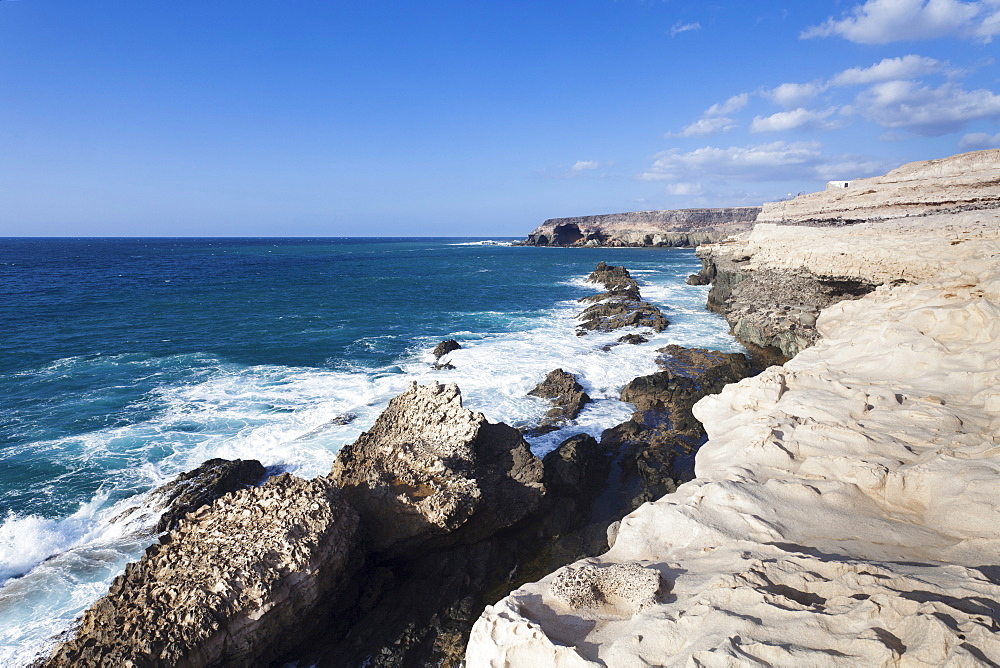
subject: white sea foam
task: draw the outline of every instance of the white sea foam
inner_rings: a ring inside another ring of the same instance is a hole
[[[575,433],[596,435],[629,417],[633,407],[618,400],[620,389],[632,378],[655,371],[655,349],[669,343],[737,350],[723,319],[703,310],[707,288],[680,285],[678,269],[672,273],[638,270],[643,298],[662,307],[672,325],[662,333],[645,330],[651,342],[640,345],[613,345],[622,332],[576,335],[577,315],[584,306],[572,300],[558,303],[544,316],[495,312],[475,314],[522,327],[521,331],[442,332],[442,338],[456,338],[463,346],[443,359],[456,367],[451,370],[433,370],[430,351],[439,339],[417,339],[409,353],[388,368],[372,369],[345,366],[340,370],[270,366],[243,367],[200,356],[209,366],[183,384],[162,386],[147,397],[154,417],[136,424],[99,430],[61,442],[34,443],[32,448],[74,449],[82,459],[115,471],[98,495],[63,520],[10,514],[0,527],[0,578],[9,578],[0,589],[0,665],[26,664],[85,608],[106,591],[111,579],[153,539],[148,532],[158,516],[144,507],[148,491],[213,457],[258,459],[266,466],[309,477],[327,473],[338,450],[371,426],[390,399],[404,391],[410,382],[457,382],[468,408],[483,412],[489,420],[519,426],[537,425],[550,405],[526,394],[555,367],[575,374],[594,401],[584,408],[574,425],[529,440],[536,454],[543,455]],[[569,281],[583,296],[596,290],[580,276]],[[357,340],[355,346],[376,350],[384,336]],[[53,373],[77,361],[70,359],[51,364]]]
[[[507,240],[500,241],[494,240],[479,240],[481,241],[454,243],[447,244],[451,246],[513,246],[515,242]]]

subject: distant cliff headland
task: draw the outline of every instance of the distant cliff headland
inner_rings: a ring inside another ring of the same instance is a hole
[[[729,207],[635,212],[549,219],[531,233],[524,244],[536,246],[590,246],[615,247],[630,246],[691,247],[720,240],[730,235],[751,229],[761,211],[762,207]]]
[[[997,207],[1000,196],[1000,181],[997,177],[994,151],[979,151],[937,160],[907,164],[882,176],[829,183],[825,190],[755,207],[700,208],[630,212],[548,219],[528,235],[523,245],[567,247],[692,247],[721,241],[730,236],[750,230],[758,223],[818,227],[838,226],[902,217],[942,214]]]

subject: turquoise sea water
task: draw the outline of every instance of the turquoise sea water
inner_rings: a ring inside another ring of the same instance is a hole
[[[707,288],[684,285],[685,277],[699,268],[692,251],[676,249],[553,249],[484,244],[477,239],[0,239],[0,665],[23,665],[48,646],[153,539],[147,530],[157,518],[142,505],[150,490],[211,457],[257,458],[270,468],[308,477],[327,473],[337,450],[371,425],[382,408],[411,381],[458,382],[468,407],[515,426],[537,423],[549,405],[525,394],[556,366],[576,374],[594,399],[574,426],[531,440],[539,455],[580,430],[594,434],[627,418],[632,407],[617,400],[619,389],[634,376],[654,371],[655,348],[669,343],[737,350],[724,321],[703,309]],[[576,299],[596,290],[582,281],[598,261],[626,265],[641,284],[644,298],[660,306],[673,324],[648,344],[601,349],[619,335],[575,336]],[[430,350],[443,338],[457,338],[464,348],[449,355],[455,370],[432,371]]]

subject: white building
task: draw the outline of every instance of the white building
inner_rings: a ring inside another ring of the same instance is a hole
[[[839,190],[844,189],[850,187],[851,181],[829,181],[826,185],[826,190]]]

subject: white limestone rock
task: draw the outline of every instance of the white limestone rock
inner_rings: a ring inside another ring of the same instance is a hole
[[[996,208],[829,228],[760,225],[744,239],[718,248],[760,269],[804,269],[818,275],[852,277],[883,284],[868,296],[827,307],[816,321],[821,340],[786,363],[701,400],[694,409],[710,436],[696,458],[696,480],[623,518],[612,550],[524,586],[485,611],[474,627],[467,652],[468,666],[897,666],[996,665],[1000,660],[1000,243]],[[661,587],[654,603],[612,616],[598,606],[568,606],[559,585],[574,568],[607,569],[632,563],[659,572]]]

